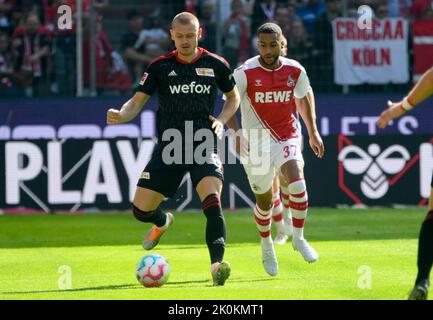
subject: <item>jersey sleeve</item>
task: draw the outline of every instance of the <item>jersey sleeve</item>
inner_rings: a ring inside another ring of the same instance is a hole
[[[247,88],[247,79],[244,70],[240,69],[236,69],[233,74],[240,96],[241,97],[243,97],[246,92]]]
[[[137,88],[137,91],[144,93],[148,95],[151,95],[156,91],[158,82],[158,77],[157,79],[158,72],[157,63],[151,63],[147,68],[143,75]]]
[[[233,74],[233,77],[235,81],[236,85],[237,88],[241,98],[242,100],[242,98],[246,92],[247,86],[247,82],[246,75],[244,71],[239,69],[236,69]],[[226,96],[224,95],[222,96],[223,100],[226,100]]]
[[[220,90],[225,93],[228,92],[232,91],[236,84],[231,70],[229,66],[228,66],[222,62],[221,62],[217,72],[217,85]]]
[[[294,94],[295,98],[300,99],[304,98],[309,90],[311,89],[311,87],[309,79],[304,68],[301,68],[301,72],[296,85],[294,89]]]

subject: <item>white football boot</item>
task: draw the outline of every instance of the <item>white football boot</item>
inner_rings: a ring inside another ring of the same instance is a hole
[[[288,235],[284,232],[277,232],[277,234],[275,238],[274,239],[274,243],[280,245],[282,245],[286,243],[288,239]]]
[[[272,242],[269,244],[265,243],[262,238],[261,242],[262,256],[262,261],[265,271],[271,276],[276,276],[278,272],[278,263],[275,252],[274,247]]]
[[[283,212],[283,216],[285,229],[285,234],[289,237],[291,237],[293,234],[293,229],[292,220],[291,216],[290,211],[285,209]]]
[[[301,238],[302,239],[293,239],[292,242],[293,249],[300,252],[304,259],[306,261],[309,263],[313,263],[319,259],[319,255],[317,253],[308,243],[305,239]]]
[[[292,219],[288,218],[287,214],[283,214],[283,225],[281,229],[277,227],[277,234],[274,240],[274,244],[282,245],[286,243],[289,238],[290,237],[291,237],[293,233],[293,229],[292,225],[291,220]]]

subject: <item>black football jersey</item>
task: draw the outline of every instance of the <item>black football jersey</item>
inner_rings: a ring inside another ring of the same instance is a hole
[[[151,96],[157,90],[159,105],[157,116],[157,127],[159,144],[164,130],[174,128],[184,132],[185,121],[192,121],[194,131],[204,128],[211,129],[211,123],[208,118],[214,111],[215,100],[218,95],[218,89],[225,93],[233,90],[235,83],[231,70],[227,62],[221,57],[202,48],[198,48],[199,52],[196,58],[188,64],[179,59],[175,50],[154,60],[148,66],[142,77],[137,90]]]

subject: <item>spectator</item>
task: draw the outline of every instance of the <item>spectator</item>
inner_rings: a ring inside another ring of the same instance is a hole
[[[413,18],[418,19],[433,18],[433,0],[412,0],[412,5],[410,9],[410,12],[413,17]]]
[[[134,47],[136,50],[140,48],[144,45],[146,55],[150,57],[152,60],[168,52],[171,41],[171,38],[162,25],[164,24],[159,17],[149,18],[149,26],[141,31],[134,45]]]
[[[293,21],[298,18],[296,14],[296,9],[295,5],[291,4],[287,4],[286,6],[280,5],[276,9],[274,22],[280,26],[283,32],[283,35],[287,38],[290,34]]]
[[[381,4],[386,4],[387,2],[387,0],[355,0],[357,1],[353,1],[359,6],[364,5],[370,6],[368,7],[374,8]],[[401,1],[405,1],[407,0],[403,0]],[[399,1],[401,0],[397,0]]]
[[[216,52],[216,32],[217,34],[215,19],[215,4],[213,0],[206,0],[200,5],[200,10],[199,20],[201,24],[202,30],[202,37],[199,41],[199,45],[204,48],[212,52]]]
[[[146,65],[151,61],[152,61],[152,57],[146,54],[146,47],[144,42],[139,46],[137,48],[136,44],[140,34],[143,28],[143,18],[141,14],[135,10],[131,10],[128,14],[129,32],[123,36],[121,40],[121,51],[124,59],[128,67],[129,74],[133,80],[133,83],[138,83],[142,75]]]
[[[19,81],[19,75],[14,72],[13,67],[13,62],[12,55],[10,49],[9,37],[8,37],[7,33],[3,32],[0,35],[0,97],[17,97],[22,95],[18,81]]]
[[[302,4],[297,8],[297,14],[303,21],[307,30],[308,34],[314,36],[314,22],[317,18],[325,13],[326,9],[325,4],[324,6],[323,0],[301,0]]]
[[[12,12],[13,6],[13,2],[10,0],[0,0],[0,31],[4,31],[10,34],[12,26],[11,19]]]
[[[27,15],[29,12],[33,12],[38,14],[39,15],[41,7],[41,1],[43,0],[11,0],[13,1],[15,5],[15,9],[19,11],[24,14],[22,15],[23,20]]]
[[[164,14],[163,19],[166,21],[171,21],[171,20],[174,16],[180,12],[188,11],[187,10],[187,8],[186,1],[174,0],[165,0],[163,1],[157,0],[159,3],[162,2],[164,3],[165,7],[162,13]]]
[[[62,5],[68,5],[71,9],[73,17],[76,18],[77,4],[77,0],[42,0],[44,10],[45,24],[46,28],[53,32],[53,37],[53,81],[51,87],[51,91],[60,95],[73,96],[76,92],[76,22],[74,21],[71,29],[59,30],[56,22],[59,16],[57,12],[58,7]],[[94,0],[95,19],[99,24],[102,20],[102,11],[108,4],[108,0]],[[89,12],[89,0],[83,0],[82,8],[84,16]]]
[[[57,12],[58,7],[66,2],[63,0],[42,0],[43,22],[43,24],[48,31],[50,32],[54,32],[56,28]]]
[[[408,16],[410,5],[411,7],[412,0],[388,0],[387,3],[389,14],[392,17],[406,17]]]
[[[252,24],[252,30],[255,32],[260,25],[266,21],[271,21],[275,19],[275,14],[277,7],[277,1],[273,0],[260,0],[258,1],[253,1]]]
[[[26,85],[25,90],[27,96],[39,96],[48,93],[49,84],[48,81],[48,60],[50,52],[50,41],[47,29],[42,27],[38,16],[35,12],[30,12],[25,19],[25,23],[24,27],[20,27],[13,33],[12,47],[15,57],[15,69],[24,73],[28,73],[31,78],[31,85]]]
[[[351,4],[348,8],[347,13],[347,17],[350,18],[357,18],[359,17],[358,10],[358,5],[356,4]]]
[[[59,30],[56,22],[58,18],[57,9],[60,5],[70,5],[73,16],[75,17],[76,11],[76,6],[72,1],[64,0],[55,0],[53,7],[55,8],[54,12],[51,8],[46,8],[46,23],[51,24],[54,30],[53,45],[53,78],[52,91],[63,96],[74,96],[76,92],[76,21],[74,20],[72,25],[72,29]],[[83,0],[83,13],[88,9],[88,0]]]
[[[310,58],[311,58],[310,54],[312,50],[313,45],[309,38],[303,23],[301,19],[297,19],[292,22],[292,26],[290,34],[287,40],[287,46],[288,56],[293,59],[299,61],[302,65],[308,69],[311,63]]]
[[[244,11],[244,5],[242,0],[232,0],[231,6],[232,12],[230,16],[224,24],[223,33],[224,42],[223,51],[223,55],[229,62],[232,68],[235,68],[249,58],[249,49],[250,27],[248,18]]]
[[[336,18],[341,16],[342,9],[340,0],[326,0],[325,2],[327,11],[321,14],[314,22],[314,43],[315,47],[314,54],[314,60],[315,72],[312,79],[320,79],[323,88],[327,90],[335,90],[336,88],[334,82],[334,63],[333,38],[332,21]]]
[[[232,12],[231,9],[231,0],[218,0],[220,1],[216,1],[216,6],[219,13],[219,21],[217,21],[218,26],[221,28],[223,27],[225,21],[228,19]],[[251,18],[253,14],[253,9],[255,0],[243,0],[244,4],[246,1],[245,9],[245,13],[251,20]]]
[[[258,36],[257,34],[258,33],[254,34],[250,42],[250,48],[251,56],[255,56],[259,54],[257,43],[258,43]]]
[[[127,92],[131,87],[131,79],[126,71],[126,77],[120,73],[114,73],[113,49],[106,34],[102,29],[100,21],[96,26],[96,34],[94,38],[95,44],[95,53],[96,57],[95,61],[96,65],[96,89],[98,95],[104,94],[114,90]],[[90,87],[90,43],[89,22],[89,16],[87,13],[83,15],[83,81],[84,87]],[[123,81],[118,81],[121,76]]]
[[[378,19],[384,19],[389,17],[389,15],[388,8],[386,4],[379,4],[376,9],[375,12],[375,17]]]

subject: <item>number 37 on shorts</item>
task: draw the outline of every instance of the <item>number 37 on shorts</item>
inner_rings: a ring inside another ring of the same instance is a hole
[[[285,159],[289,158],[290,156],[295,157],[297,156],[298,148],[298,146],[294,145],[285,145],[283,148],[283,155]]]

